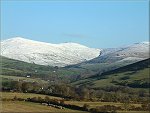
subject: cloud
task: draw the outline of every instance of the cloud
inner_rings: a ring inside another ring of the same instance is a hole
[[[80,34],[72,34],[64,33],[63,36],[65,36],[73,38],[87,38],[87,36]]]

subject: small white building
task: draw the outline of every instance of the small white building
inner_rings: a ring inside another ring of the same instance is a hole
[[[28,75],[25,77],[29,78],[32,76]]]

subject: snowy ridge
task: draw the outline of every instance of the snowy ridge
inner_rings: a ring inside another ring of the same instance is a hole
[[[91,64],[98,63],[107,63],[122,62],[122,63],[125,62],[132,62],[130,63],[142,60],[149,58],[150,58],[149,51],[150,51],[149,46],[150,48],[150,43],[148,42],[141,42],[139,43],[135,43],[131,45],[119,47],[117,48],[108,48],[101,50],[101,52],[100,56],[97,57],[91,60],[86,62],[88,64],[89,62],[89,64],[93,63]]]
[[[89,48],[85,46],[75,43],[69,43],[53,44],[42,42],[35,41],[27,39],[26,39],[19,37],[15,37],[17,38],[13,38],[5,40],[1,42],[1,55],[6,57],[10,58],[27,62],[32,63],[43,65],[59,66],[61,67],[74,64],[80,63],[87,60],[90,60],[98,56],[100,56],[99,55],[101,51],[100,49]]]
[[[140,42],[142,43],[137,43],[124,47],[117,48],[107,49],[102,50],[101,54],[102,53],[101,57],[102,56],[108,56],[113,57],[111,56],[116,57],[128,58],[128,57],[133,59],[136,58],[134,59],[139,58],[149,58],[149,42]]]

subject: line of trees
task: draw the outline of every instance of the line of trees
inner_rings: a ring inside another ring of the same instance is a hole
[[[134,103],[139,103],[143,102],[144,103],[148,103],[149,97],[149,95],[143,90],[142,90],[138,92],[131,91],[133,90],[129,88],[119,87],[108,87],[96,89],[90,89],[83,86],[79,87],[74,87],[67,84],[62,83],[58,84],[42,84],[35,82],[30,82],[16,81],[2,82],[2,90],[5,91],[14,91],[26,93],[35,93],[48,95],[62,97],[69,100],[71,99],[75,100],[94,101],[113,102],[123,102],[127,100]]]

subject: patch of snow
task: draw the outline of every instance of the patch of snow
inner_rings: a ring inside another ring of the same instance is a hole
[[[125,58],[117,62],[131,61],[139,61],[144,60],[144,58],[132,57],[129,57]]]

